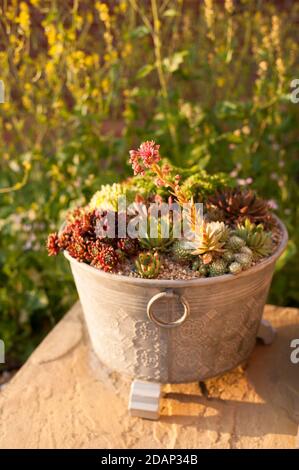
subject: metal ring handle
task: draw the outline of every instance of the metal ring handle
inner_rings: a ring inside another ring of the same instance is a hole
[[[151,299],[148,303],[147,308],[147,312],[148,318],[159,326],[165,328],[173,328],[182,325],[186,320],[190,312],[190,308],[188,302],[184,297],[177,294],[170,290],[156,294]],[[163,298],[172,299],[176,299],[181,302],[184,308],[184,312],[180,318],[172,322],[165,322],[158,319],[155,315],[153,311],[153,307],[154,303]]]

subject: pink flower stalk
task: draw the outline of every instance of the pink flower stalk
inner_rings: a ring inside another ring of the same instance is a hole
[[[160,162],[161,158],[159,151],[160,145],[158,145],[153,141],[146,141],[140,145],[139,150],[130,150],[130,158],[129,160],[132,165],[135,176],[139,174],[144,175],[146,169],[151,169],[156,174],[155,183],[158,187],[165,187],[169,188],[170,195],[175,197],[179,204],[183,207],[185,204],[190,202],[189,198],[182,189],[180,185],[181,176],[176,174],[172,182],[170,173],[171,169],[169,165],[165,164],[161,167],[158,163]],[[193,227],[195,223],[195,207],[193,202],[193,198],[191,198],[190,224]]]
[[[165,184],[164,180],[163,180],[160,178],[156,178],[155,180],[155,184],[159,187],[163,187]]]
[[[146,141],[140,145],[139,150],[130,150],[130,157],[129,161],[131,164],[135,175],[139,174],[144,175],[146,169],[159,162],[161,158],[159,151],[160,145],[156,145],[154,141]]]

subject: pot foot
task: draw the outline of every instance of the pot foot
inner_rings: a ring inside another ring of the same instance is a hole
[[[276,333],[276,331],[268,320],[262,319],[260,325],[257,335],[257,339],[258,338],[266,345],[271,345],[274,340]]]
[[[129,402],[129,410],[132,416],[134,416],[152,420],[158,420],[160,416],[160,400],[162,392],[161,391],[161,384],[157,383],[150,382],[138,380],[134,380],[131,385],[130,395]]]

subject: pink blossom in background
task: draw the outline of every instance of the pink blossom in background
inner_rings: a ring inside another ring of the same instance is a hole
[[[139,150],[130,150],[130,157],[129,161],[131,164],[135,175],[139,174],[144,175],[145,169],[149,168],[154,164],[160,162],[161,158],[159,151],[160,145],[156,145],[154,141],[146,141],[140,145]]]
[[[241,178],[237,179],[237,183],[241,186],[244,186],[252,184],[253,180],[251,177],[247,177],[249,178],[243,179]]]
[[[268,204],[269,208],[274,210],[278,209],[278,205],[276,201],[274,199],[270,199],[269,201],[268,199]]]

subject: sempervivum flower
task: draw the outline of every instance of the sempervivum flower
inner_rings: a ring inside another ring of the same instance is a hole
[[[130,150],[130,157],[129,161],[131,164],[135,175],[139,174],[144,175],[146,169],[159,162],[161,159],[159,151],[160,146],[153,141],[146,141],[140,145],[139,150]]]
[[[116,267],[119,261],[119,258],[115,250],[112,246],[103,244],[103,248],[102,249],[99,253],[93,260],[91,263],[91,265],[97,268],[104,270],[105,272],[109,272],[113,271]]]
[[[213,211],[215,208],[222,212],[221,220],[231,223],[235,223],[237,222],[241,223],[248,219],[253,222],[271,223],[271,216],[269,212],[269,205],[266,201],[258,197],[253,190],[244,190],[237,188],[239,189],[229,189],[217,192],[208,198],[206,205],[208,209]]]
[[[84,237],[87,236],[92,236],[94,232],[94,228],[96,221],[96,211],[91,209],[87,207],[81,208],[76,208],[69,212],[66,217],[66,226],[63,231],[64,234],[70,234],[75,237],[80,236]]]
[[[67,250],[68,247],[71,242],[73,234],[72,231],[71,225],[67,225],[62,231],[59,235],[59,245],[61,250]]]
[[[87,259],[90,261],[94,260],[100,253],[104,246],[103,242],[102,242],[98,239],[94,240],[90,240],[87,244]]]
[[[80,222],[81,228],[80,226],[82,234],[92,233],[94,228],[95,218],[95,211],[93,210],[94,211],[87,212],[83,214]]]
[[[51,256],[56,256],[59,252],[60,251],[59,240],[57,233],[55,232],[56,233],[52,233],[48,236],[47,243],[48,255]]]
[[[128,256],[132,256],[136,254],[139,250],[140,246],[138,239],[134,239],[129,237],[125,238],[119,238],[117,244],[118,248]]]
[[[69,225],[77,220],[80,220],[82,216],[85,212],[85,208],[81,207],[77,207],[73,209],[68,211],[68,212],[66,215],[66,221]]]
[[[204,264],[208,264],[213,261],[213,259],[218,253],[218,255],[224,251],[224,246],[227,239],[229,235],[229,228],[222,222],[208,222],[210,223],[203,222],[200,226],[195,238],[196,248],[192,253],[194,255],[203,255],[202,257]]]
[[[92,211],[88,211],[82,212],[80,216],[71,224],[70,223],[70,227],[74,235],[82,236],[92,236],[94,232],[94,227],[96,219],[95,211],[94,210]]]
[[[86,244],[83,238],[84,237],[78,236],[80,235],[75,235],[72,239],[68,246],[67,250],[70,256],[76,259],[77,261],[82,262],[86,260],[87,251]]]

